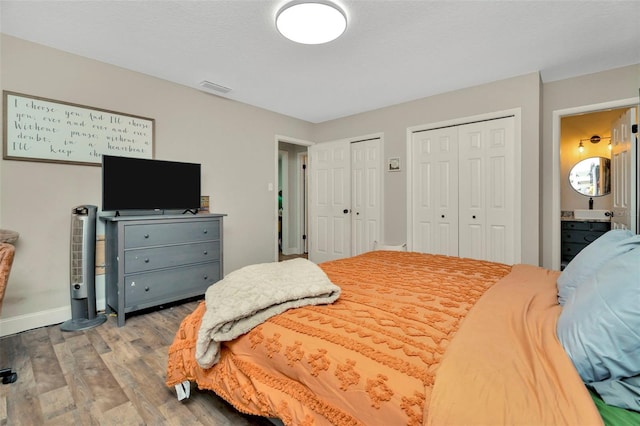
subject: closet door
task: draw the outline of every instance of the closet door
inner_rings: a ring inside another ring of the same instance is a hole
[[[511,264],[515,262],[515,247],[514,243],[515,223],[514,117],[486,121],[459,126],[459,256]]]
[[[381,142],[378,138],[351,143],[351,182],[352,186],[351,197],[351,223],[352,255],[356,255],[373,250],[374,241],[380,241],[381,217],[382,213],[381,198],[382,175]]]
[[[412,250],[418,252],[450,255],[454,256],[458,255],[458,131],[456,126],[438,129],[417,132],[412,135],[412,181],[411,204],[413,221],[412,226]]]
[[[309,259],[316,263],[347,257],[373,249],[373,241],[380,238],[382,222],[382,143],[380,137],[359,142],[344,140],[317,144],[309,147],[309,240]]]
[[[350,144],[346,141],[336,141],[309,146],[309,216],[310,220],[309,259],[316,263],[351,256],[351,229],[350,210],[351,206],[350,163]]]

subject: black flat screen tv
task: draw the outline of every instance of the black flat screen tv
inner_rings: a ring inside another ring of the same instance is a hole
[[[188,163],[116,156],[102,155],[102,211],[152,210],[181,210],[196,213],[200,205],[201,177],[201,165],[196,163]]]

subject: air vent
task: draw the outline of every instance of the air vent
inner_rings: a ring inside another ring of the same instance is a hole
[[[222,93],[227,93],[231,91],[232,89],[212,82],[204,80],[205,81],[200,82],[200,86],[208,90],[217,92]]]

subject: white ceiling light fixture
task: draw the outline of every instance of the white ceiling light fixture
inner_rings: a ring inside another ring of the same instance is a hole
[[[276,26],[279,32],[285,37],[295,42],[305,44],[323,44],[334,40],[345,32],[347,25],[347,20],[346,15],[340,7],[329,1],[316,0],[318,1],[293,1],[286,4],[279,10],[276,16]]]

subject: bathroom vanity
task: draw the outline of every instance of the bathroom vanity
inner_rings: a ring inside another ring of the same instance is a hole
[[[591,220],[587,219],[563,218],[561,222],[561,269],[564,269],[569,262],[584,248],[599,237],[611,229],[611,223],[609,219],[603,220]]]

